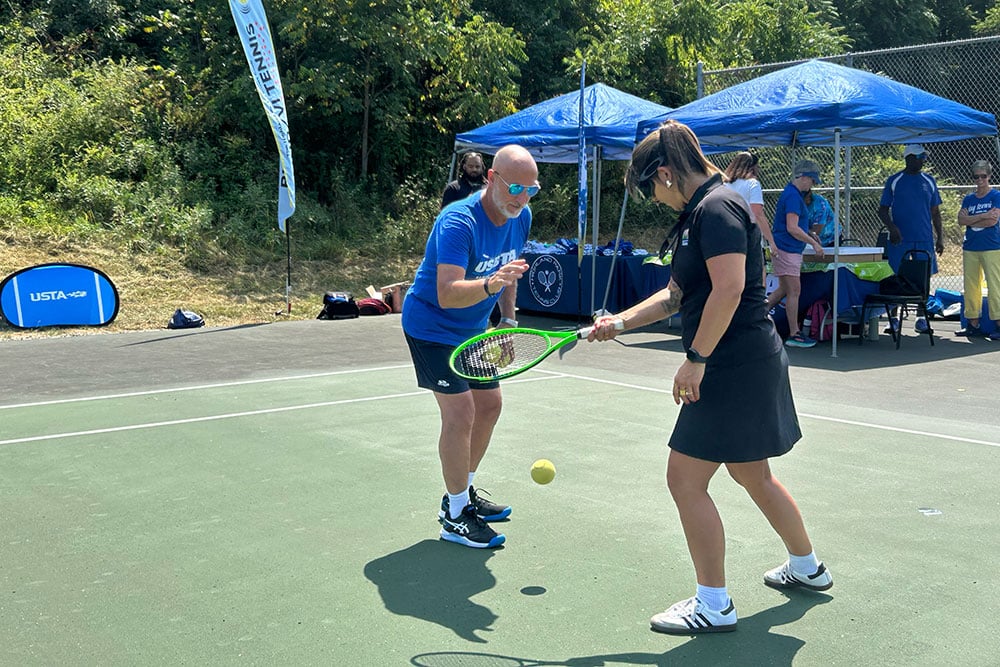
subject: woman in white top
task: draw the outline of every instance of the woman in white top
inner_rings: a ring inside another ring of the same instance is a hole
[[[745,151],[737,154],[729,164],[724,173],[725,185],[740,194],[747,203],[751,211],[753,219],[761,231],[762,239],[769,247],[774,247],[774,240],[770,224],[764,212],[762,189],[758,177],[758,166],[759,158],[754,154]],[[766,285],[766,265],[763,280]]]

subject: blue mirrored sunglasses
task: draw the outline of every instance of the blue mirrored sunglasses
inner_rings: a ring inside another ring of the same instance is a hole
[[[494,173],[507,187],[509,194],[513,196],[518,196],[526,192],[529,197],[533,197],[539,193],[541,186],[537,184],[528,186],[516,183],[508,183],[498,172],[494,171]]]

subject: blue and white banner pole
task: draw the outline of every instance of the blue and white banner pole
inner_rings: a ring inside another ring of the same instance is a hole
[[[287,221],[295,211],[295,183],[286,107],[276,60],[274,45],[266,15],[260,0],[229,0],[229,4],[256,88],[272,130],[278,148],[280,160],[278,178],[278,227],[286,235],[286,257],[287,261],[286,294],[287,311],[291,313],[291,278],[290,237]]]

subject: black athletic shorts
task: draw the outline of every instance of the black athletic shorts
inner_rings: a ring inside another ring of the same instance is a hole
[[[449,394],[462,393],[470,389],[479,390],[497,389],[500,385],[498,381],[481,382],[464,379],[456,375],[449,366],[449,359],[456,346],[416,339],[404,333],[415,368],[418,386],[440,393]]]

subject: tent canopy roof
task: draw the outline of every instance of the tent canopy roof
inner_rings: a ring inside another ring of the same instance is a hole
[[[539,162],[576,163],[578,158],[580,90],[576,90],[532,106],[514,114],[471,131],[456,135],[455,150],[474,150],[493,155],[504,145],[515,143],[527,148]],[[604,159],[627,160],[631,158],[638,121],[668,112],[669,108],[623,92],[598,82],[584,88],[584,132],[588,147],[601,146]]]
[[[875,145],[884,143],[943,142],[997,134],[996,119],[992,115],[875,74],[827,62],[813,60],[747,81],[639,123],[636,136],[638,141],[669,118],[686,124],[695,132],[704,148],[763,146],[833,146],[835,131],[840,129],[840,145]]]

